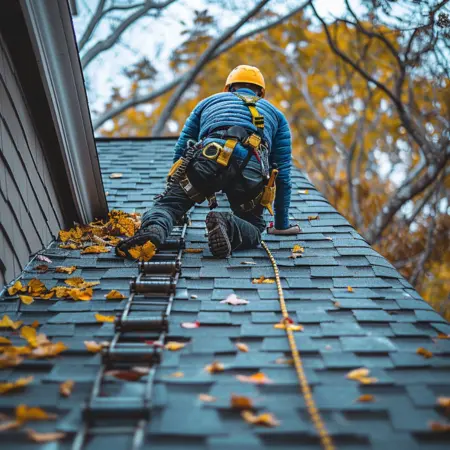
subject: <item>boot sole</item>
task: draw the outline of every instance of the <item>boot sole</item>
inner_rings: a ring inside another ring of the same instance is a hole
[[[231,254],[231,244],[227,232],[226,222],[220,214],[215,212],[210,212],[206,218],[206,225],[208,232],[208,242],[211,253],[215,256],[221,258],[228,258]]]

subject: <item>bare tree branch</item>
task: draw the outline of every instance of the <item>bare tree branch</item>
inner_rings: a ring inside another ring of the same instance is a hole
[[[161,10],[177,0],[167,0],[162,3],[157,3],[147,0],[138,10],[131,14],[119,24],[117,28],[105,39],[98,42],[85,53],[81,59],[81,64],[84,70],[88,66],[91,61],[101,53],[113,46],[127,29],[138,20],[144,16],[150,9],[156,9]]]
[[[106,0],[99,0],[97,7],[86,28],[78,43],[79,51],[81,51],[89,40],[93,32],[100,20],[102,16],[103,9],[106,2]]]
[[[159,137],[162,133],[166,123],[172,114],[173,111],[188,87],[189,87],[203,67],[214,53],[220,46],[220,45],[228,39],[263,8],[270,0],[262,0],[251,10],[234,25],[229,28],[212,42],[200,57],[195,65],[189,72],[187,76],[179,86],[175,90],[162,112],[152,132],[152,136]]]

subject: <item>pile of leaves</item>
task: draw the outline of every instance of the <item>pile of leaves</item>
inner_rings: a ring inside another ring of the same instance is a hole
[[[110,251],[109,246],[115,247],[121,241],[121,237],[130,237],[134,235],[140,226],[140,213],[128,213],[118,210],[112,210],[108,215],[108,221],[100,220],[92,222],[87,225],[78,225],[66,231],[62,229],[59,233],[59,239],[63,242],[58,247],[66,249],[80,249],[82,254],[97,253],[105,253]]]

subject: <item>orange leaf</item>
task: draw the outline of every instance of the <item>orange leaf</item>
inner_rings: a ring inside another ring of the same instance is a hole
[[[55,272],[60,273],[71,274],[78,268],[75,266],[68,266],[70,267],[62,266],[58,266],[55,268]]]
[[[44,283],[42,283],[39,279],[33,278],[28,283],[28,293],[32,296],[38,296],[42,293],[43,293],[48,290],[47,289]]]
[[[32,296],[23,295],[19,295],[20,300],[25,304],[28,305],[34,302],[34,300]]]
[[[95,317],[98,322],[105,323],[114,323],[115,319],[115,316],[108,316],[97,313],[96,312]]]
[[[433,357],[433,353],[430,351],[422,347],[418,347],[416,351],[417,354],[422,356],[427,359]]]
[[[437,422],[438,421],[433,421],[429,423],[429,426],[432,431],[439,432],[446,432],[450,431],[450,424]]]
[[[61,342],[56,343],[38,347],[32,352],[31,357],[36,358],[40,358],[51,357],[59,355],[60,353],[68,349],[68,348],[65,344]]]
[[[0,336],[0,345],[11,345],[11,341],[8,338]]]
[[[375,399],[376,398],[372,395],[368,394],[364,394],[360,396],[359,396],[357,400],[359,402],[373,402]]]
[[[253,279],[252,282],[254,284],[270,284],[275,283],[275,280],[270,278],[266,278],[263,276],[261,276],[261,277]]]
[[[19,389],[29,384],[33,381],[34,377],[33,376],[29,376],[25,378],[18,378],[16,381],[12,382],[0,382],[0,394],[3,394],[10,391],[14,390]]]
[[[239,343],[239,342],[235,344],[235,345],[239,351],[243,352],[247,352],[249,351],[249,347],[245,344],[243,343]]]
[[[439,339],[450,339],[450,334],[439,333],[437,337]]]
[[[105,253],[110,252],[110,249],[106,248],[105,246],[99,245],[91,245],[93,246],[89,246],[82,249],[80,253],[83,254],[92,254]]]
[[[214,402],[218,399],[217,398],[208,394],[199,394],[198,398],[199,398],[200,401],[207,402]]]
[[[164,348],[167,350],[173,351],[177,351],[185,347],[186,345],[186,343],[178,342],[174,341],[170,341],[165,344]]]
[[[68,244],[61,244],[60,243],[59,248],[66,249],[70,249],[74,250],[79,248],[79,245],[78,245],[74,243],[70,243]]]
[[[52,420],[57,418],[57,415],[51,413],[47,413],[47,412],[38,407],[29,407],[23,404],[21,404],[16,407],[15,413],[16,415],[16,420],[21,423],[28,421],[35,420]]]
[[[34,328],[38,328],[40,324],[39,323],[36,319],[30,326]]]
[[[26,290],[26,289],[18,279],[11,287],[7,289],[8,294],[11,296],[12,296],[18,293],[19,292],[25,292]]]
[[[51,290],[44,293],[42,293],[38,296],[42,299],[49,299],[53,297],[55,293],[55,291]]]
[[[354,292],[353,288],[351,286],[347,286],[347,291],[350,292]]]
[[[253,402],[249,397],[240,395],[232,394],[230,399],[232,408],[240,409],[244,409],[253,408]]]
[[[70,288],[63,286],[56,286],[49,290],[55,294],[57,298],[64,298],[69,296]]]
[[[0,369],[15,367],[20,364],[23,360],[19,355],[15,354],[0,354]]]
[[[63,439],[66,435],[66,433],[62,432],[36,432],[36,431],[32,429],[28,429],[26,430],[28,438],[35,442],[39,443],[43,443],[52,442]]]
[[[221,363],[217,361],[214,361],[213,363],[206,366],[205,366],[204,370],[208,372],[209,373],[214,373],[223,372],[225,369],[224,365]]]
[[[93,295],[93,291],[92,288],[81,289],[77,288],[74,288],[69,290],[69,295],[72,299],[76,301],[79,300],[83,301],[87,301],[91,300]]]
[[[182,251],[185,253],[202,253],[203,251],[203,249],[201,248],[187,248]]]
[[[100,282],[98,281],[94,281],[92,282],[86,281],[81,277],[71,277],[73,278],[69,278],[64,281],[66,285],[76,288],[83,289],[92,287],[100,284]]]
[[[147,241],[144,245],[140,246],[136,246],[128,250],[129,254],[135,259],[136,259],[140,261],[149,261],[154,256],[156,252],[156,248],[154,244],[150,241]]]
[[[319,220],[319,216],[318,214],[316,215],[312,215],[308,216],[308,219],[309,221],[314,220]]]
[[[10,319],[8,315],[4,315],[2,319],[0,321],[0,328],[10,328],[14,330],[18,329],[22,324],[24,322],[20,321],[15,322]]]
[[[127,298],[126,296],[118,291],[113,289],[109,293],[105,295],[105,298],[108,300],[121,300]]]
[[[66,381],[60,384],[59,387],[59,391],[61,395],[65,397],[69,397],[71,394],[75,385],[75,382],[72,380],[66,380]]]
[[[109,342],[104,342],[98,343],[95,341],[84,341],[84,344],[86,348],[89,352],[96,353],[100,352],[102,349],[103,348],[109,346]]]
[[[239,381],[244,382],[256,384],[268,384],[274,382],[269,378],[262,372],[258,372],[250,376],[241,375],[237,375],[236,377]]]
[[[41,264],[34,267],[35,270],[41,273],[45,273],[49,270],[49,266],[45,264]]]
[[[277,427],[280,423],[275,417],[272,413],[266,413],[258,415],[253,414],[251,411],[246,410],[241,412],[242,417],[246,422],[251,424],[272,427]]]
[[[49,344],[50,342],[45,334],[42,333],[38,334],[37,333],[36,329],[30,326],[24,326],[20,331],[20,336],[26,340],[31,347],[35,348],[41,345]]]
[[[450,397],[438,397],[437,400],[437,404],[442,407],[449,408],[450,408]]]
[[[368,376],[370,372],[369,369],[365,368],[357,368],[359,369],[355,369],[347,373],[346,378],[353,380],[358,380],[362,377],[366,377]]]

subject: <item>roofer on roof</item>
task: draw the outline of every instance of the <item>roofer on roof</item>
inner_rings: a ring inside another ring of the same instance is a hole
[[[164,193],[160,195],[152,208],[143,214],[141,227],[134,236],[121,242],[117,247],[117,254],[130,257],[128,249],[151,241],[157,249],[167,239],[173,227],[194,204],[208,200],[211,210],[217,206],[215,193],[222,191],[227,195],[233,213],[210,211],[206,218],[209,248],[214,256],[226,258],[235,250],[254,248],[260,244],[265,225],[263,213],[265,207],[273,215],[272,206],[274,201],[275,225],[267,230],[273,234],[297,234],[300,230],[298,226],[289,223],[288,216],[291,193],[291,133],[286,119],[280,111],[264,99],[266,82],[258,68],[246,65],[240,65],[231,71],[226,81],[224,92],[213,95],[201,101],[192,112],[185,124],[175,148],[174,164],[169,173],[167,187]]]

